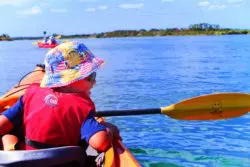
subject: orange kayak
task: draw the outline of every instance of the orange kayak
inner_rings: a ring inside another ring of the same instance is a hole
[[[89,163],[99,163],[101,162],[104,167],[137,167],[141,166],[128,149],[124,145],[121,141],[114,141],[112,147],[100,156],[95,150],[87,149],[87,156],[85,151],[81,147],[75,146],[71,146],[46,149],[27,151],[23,150],[9,151],[0,151],[0,166],[4,165],[6,166],[10,165],[29,166],[37,166],[35,167],[44,166],[50,166],[67,163],[74,161],[76,161],[81,164],[88,163],[83,166],[89,166]],[[43,77],[44,73],[44,67],[38,64],[34,71],[30,72],[21,79],[17,85],[12,88],[0,97],[0,113],[12,106],[19,98],[25,91],[28,86],[33,83],[39,83]],[[99,118],[98,122],[99,121],[105,121],[104,118]],[[93,156],[94,158],[93,162],[92,162]]]

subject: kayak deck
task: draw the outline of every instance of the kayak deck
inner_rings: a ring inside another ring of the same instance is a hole
[[[83,149],[77,146],[65,146],[67,147],[62,147],[46,149],[36,150],[24,151],[18,150],[20,151],[0,151],[0,166],[13,166],[17,167],[21,166],[30,167],[38,167],[51,166],[60,164],[66,164],[70,162],[72,163],[76,163],[80,166],[84,164],[86,160],[86,154],[83,150]]]
[[[39,165],[44,166],[52,166],[48,164],[56,162],[59,163],[64,163],[69,160],[72,161],[72,160],[76,161],[80,164],[88,160],[91,156],[88,156],[85,150],[78,146],[69,146],[65,147],[61,147],[47,149],[27,151],[23,150],[11,151],[0,151],[0,166],[11,166],[14,164],[21,164],[21,166],[27,166],[30,164],[33,166],[39,167]],[[7,109],[15,103],[21,95],[23,95],[26,89],[30,84],[35,83],[39,83],[43,77],[44,73],[44,69],[42,65],[38,65],[35,70],[29,73],[21,79],[17,85],[12,88],[0,97],[0,113]],[[113,146],[108,150],[104,154],[104,167],[136,167],[141,166],[139,163],[130,152],[123,144],[122,142],[117,140],[113,142]],[[99,118],[98,121],[105,121],[104,118]],[[95,159],[98,154],[94,153],[96,154],[92,157]],[[55,158],[57,160],[51,160]]]

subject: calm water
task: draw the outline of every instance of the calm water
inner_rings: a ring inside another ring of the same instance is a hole
[[[199,95],[218,92],[241,92],[250,93],[250,36],[191,36],[187,37],[130,38],[98,39],[86,39],[82,40],[93,52],[106,60],[106,65],[98,74],[97,83],[92,95],[98,110],[119,109],[152,108],[165,106]],[[198,167],[207,166],[234,166],[244,167],[250,166],[250,114],[238,118],[219,121],[180,121],[161,115],[118,117],[107,118],[119,127],[125,144],[140,162],[144,166],[192,166]],[[25,74],[34,68],[35,64],[42,63],[46,49],[40,49],[31,45],[32,41],[14,41],[12,42],[0,42],[0,93],[3,93],[12,86]]]

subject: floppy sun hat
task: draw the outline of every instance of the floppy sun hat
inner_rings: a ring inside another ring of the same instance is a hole
[[[103,60],[99,58],[94,56],[90,51],[83,43],[77,42],[68,42],[61,44],[51,50],[46,54],[45,59],[45,74],[41,82],[40,87],[49,87],[51,88],[56,87],[60,87],[68,85],[74,82],[78,81],[87,77],[91,74],[96,71],[104,64]]]

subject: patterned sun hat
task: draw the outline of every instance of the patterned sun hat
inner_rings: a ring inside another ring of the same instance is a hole
[[[83,43],[77,42],[68,42],[61,44],[56,47],[52,49],[46,54],[45,59],[45,74],[41,82],[40,87],[49,87],[51,88],[56,87],[60,87],[65,86],[85,78],[100,68],[104,64],[103,60],[99,58],[94,56],[90,51]]]

